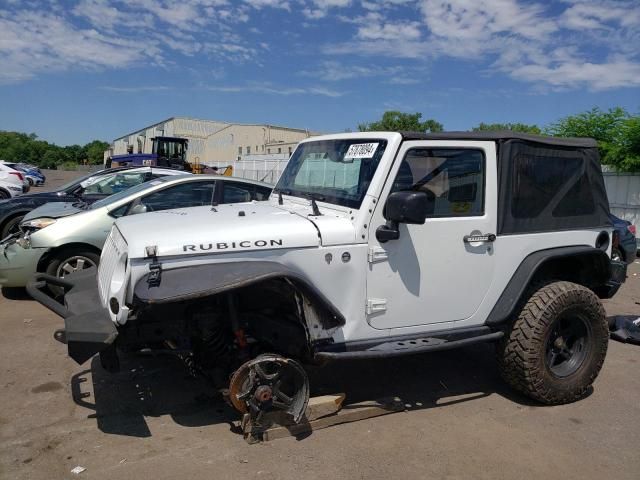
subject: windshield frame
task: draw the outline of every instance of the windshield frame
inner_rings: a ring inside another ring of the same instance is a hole
[[[360,208],[383,158],[389,146],[389,138],[371,136],[354,138],[354,137],[314,140],[301,143],[292,155],[272,191],[276,194],[279,192],[285,195],[308,199],[312,198],[317,201],[333,204],[342,207],[354,209]],[[358,182],[359,187],[364,181],[367,188],[360,189],[356,197],[349,197],[332,195],[332,188],[325,186],[317,188],[310,186],[304,189],[293,188],[293,183],[305,162],[300,159],[309,147],[327,143],[341,143],[345,145],[351,145],[373,143],[379,144],[371,158],[359,158],[361,162],[369,160],[373,163],[367,168],[360,167]]]

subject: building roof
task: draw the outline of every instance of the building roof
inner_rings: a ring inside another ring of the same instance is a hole
[[[570,147],[597,148],[597,143],[594,139],[588,138],[571,138],[555,137],[522,133],[506,130],[501,131],[460,132],[444,132],[432,133],[410,132],[400,132],[405,140],[476,140],[495,141],[518,140],[535,143],[549,145]]]
[[[151,128],[176,120],[188,120],[196,122],[204,122],[221,124],[226,125],[219,130],[213,133],[214,134],[233,126],[256,126],[281,129],[308,133],[310,135],[317,135],[317,132],[312,132],[307,129],[274,125],[270,124],[252,123],[241,123],[202,119],[188,117],[174,116],[141,128],[116,138],[112,141],[117,141],[122,140],[130,136]]]

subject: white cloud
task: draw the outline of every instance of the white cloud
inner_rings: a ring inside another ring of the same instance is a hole
[[[154,66],[175,66],[198,68],[213,63],[217,69],[227,64],[252,64],[259,68],[271,61],[267,57],[271,54],[276,63],[303,54],[302,64],[317,53],[326,55],[316,61],[316,67],[293,68],[323,83],[356,78],[377,78],[387,83],[406,84],[413,81],[415,71],[439,59],[454,59],[476,68],[480,74],[505,75],[522,82],[562,89],[575,88],[598,90],[638,85],[637,71],[640,66],[640,0],[379,0],[46,0],[4,1],[0,9],[0,83],[22,82],[44,72],[117,69]],[[301,87],[283,90],[290,96],[301,92],[338,97],[342,92]],[[262,93],[272,93],[268,84],[220,88],[262,89]],[[276,48],[286,35],[294,40],[281,51]],[[272,39],[269,44],[254,37],[260,32]],[[337,63],[335,56],[349,56],[349,62]],[[329,43],[316,44],[323,34]],[[402,70],[389,64],[409,65]]]
[[[302,76],[314,78],[316,80],[327,82],[335,82],[353,79],[376,77],[391,77],[399,74],[404,70],[400,67],[396,66],[360,65],[355,65],[345,64],[334,61],[324,61],[319,64],[318,67],[312,70],[304,70],[299,73]]]
[[[127,87],[107,86],[103,86],[98,88],[101,90],[122,93],[130,93],[153,92],[159,92],[171,90],[171,87],[165,86],[147,86]]]
[[[383,7],[372,0],[365,0],[369,14],[354,18],[341,16],[342,21],[359,25],[350,41],[323,45],[323,52],[328,55],[342,55],[383,56],[428,61],[440,58],[452,58],[477,64],[487,74],[506,74],[517,80],[557,88],[583,88],[598,90],[639,85],[637,73],[640,63],[640,3],[636,0],[563,0],[561,14],[553,14],[548,3],[513,0],[418,0],[417,5],[423,15],[421,24],[410,18],[389,20],[382,12]]]
[[[230,26],[247,21],[246,6],[230,6],[227,0],[80,0],[70,7],[53,0],[45,6],[34,2],[19,2],[0,9],[0,83],[12,83],[25,81],[43,72],[56,72],[70,70],[122,69],[137,66],[163,66],[173,63],[175,54],[190,56],[203,54],[210,58],[234,62],[244,62],[253,58],[257,50],[236,34]],[[215,42],[207,41],[215,37]]]
[[[302,11],[305,16],[310,19],[314,19],[325,18],[331,9],[348,7],[352,4],[352,0],[311,0],[310,6],[305,7]]]
[[[73,68],[99,69],[104,68],[120,68],[130,66],[144,59],[148,60],[159,53],[155,42],[142,43],[103,34],[93,29],[81,29],[73,26],[60,17],[40,12],[20,12],[8,18],[6,14],[0,13],[0,58],[2,65],[0,72],[0,81],[4,83],[27,80],[39,72],[67,70]]]
[[[615,59],[597,64],[585,62],[568,61],[554,65],[529,64],[516,67],[511,72],[513,77],[520,80],[538,83],[539,79],[544,79],[544,83],[560,89],[573,88],[586,88],[597,91],[615,88],[640,86],[640,64],[621,59]]]
[[[288,87],[278,86],[268,83],[256,83],[242,86],[219,86],[211,85],[203,87],[207,90],[228,93],[257,93],[282,96],[301,95],[315,95],[335,98],[343,96],[345,92],[341,92],[319,86],[307,87]]]
[[[252,7],[257,9],[261,9],[267,7],[286,10],[291,11],[290,4],[287,0],[243,0]]]

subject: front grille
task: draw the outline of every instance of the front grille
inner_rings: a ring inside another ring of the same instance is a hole
[[[108,300],[110,283],[115,269],[123,254],[127,249],[127,244],[116,226],[114,224],[102,250],[98,273],[98,286],[102,304],[106,305]]]

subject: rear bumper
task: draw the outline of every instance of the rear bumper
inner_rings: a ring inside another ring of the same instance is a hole
[[[64,319],[65,326],[63,331],[59,331],[53,336],[58,340],[67,344],[69,356],[74,359],[77,363],[82,364],[93,356],[112,347],[119,334],[106,308],[102,308],[98,290],[95,267],[68,276],[63,279],[40,273],[35,275],[27,285],[27,291],[37,301]],[[64,288],[63,304],[51,296],[46,288],[49,284]]]

